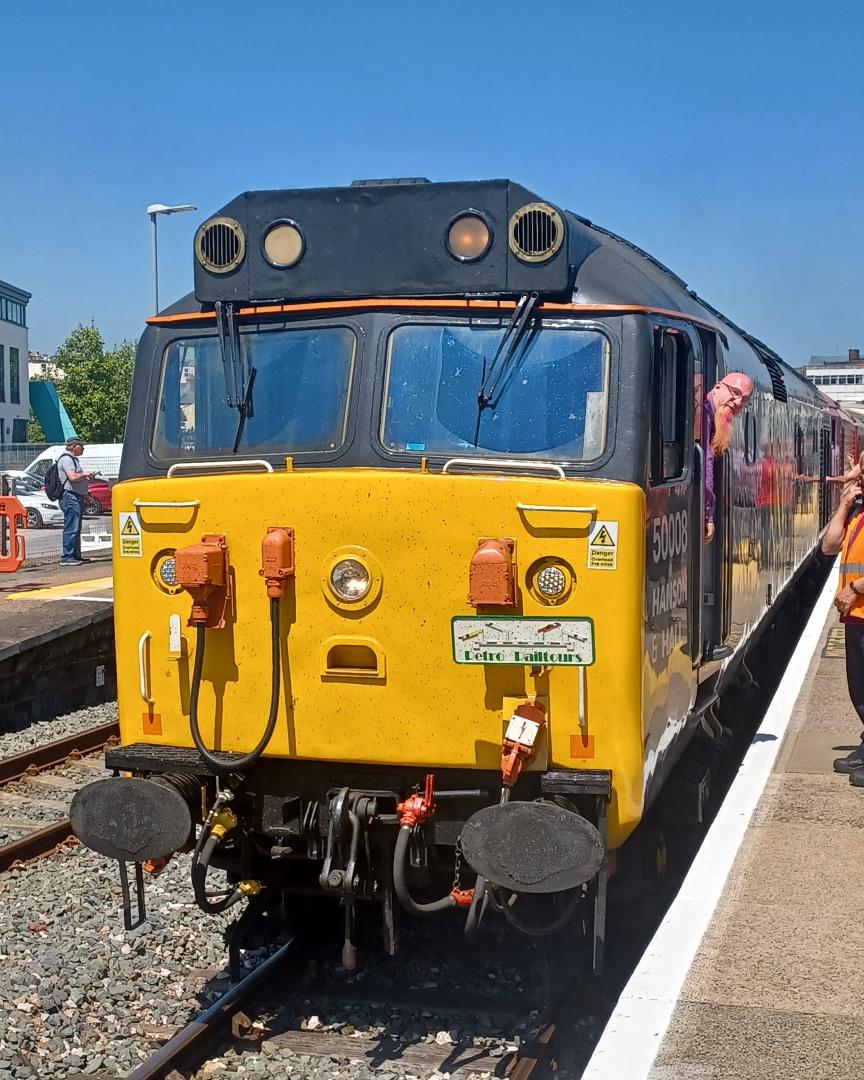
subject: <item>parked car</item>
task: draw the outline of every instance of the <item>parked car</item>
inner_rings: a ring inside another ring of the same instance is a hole
[[[85,501],[84,514],[88,516],[94,516],[102,514],[111,514],[111,490],[108,481],[99,477],[88,482],[88,497]]]
[[[34,529],[63,524],[63,514],[57,503],[51,502],[47,497],[42,484],[28,473],[17,470],[6,470],[4,474],[10,479],[10,493],[17,497],[27,512],[26,527]]]

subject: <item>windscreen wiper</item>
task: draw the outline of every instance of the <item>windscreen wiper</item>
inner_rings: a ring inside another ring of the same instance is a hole
[[[229,408],[240,407],[241,403],[238,375],[240,359],[240,347],[233,303],[217,301],[214,306],[226,389],[226,402]]]
[[[478,406],[473,444],[478,445],[480,427],[483,411],[493,403],[495,393],[508,369],[512,359],[528,325],[531,314],[538,301],[538,292],[522,294],[514,309],[513,313],[488,367],[484,355],[483,362],[483,373],[477,395]],[[502,357],[505,344],[507,348]]]
[[[250,370],[242,400],[238,403],[239,418],[234,440],[232,452],[236,454],[241,440],[247,418],[254,416],[253,401],[253,388],[257,370],[253,365]]]

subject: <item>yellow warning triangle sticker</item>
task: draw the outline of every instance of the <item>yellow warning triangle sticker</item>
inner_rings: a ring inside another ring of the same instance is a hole
[[[589,546],[610,547],[614,547],[615,544],[606,526],[601,526],[600,529],[592,539]]]
[[[121,535],[128,536],[132,535],[137,536],[139,535],[139,530],[133,517],[128,517],[121,531]]]

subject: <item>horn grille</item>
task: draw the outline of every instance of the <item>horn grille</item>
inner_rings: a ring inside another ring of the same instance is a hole
[[[238,222],[229,217],[211,219],[200,227],[195,238],[195,250],[197,259],[205,269],[215,273],[226,273],[235,268],[242,262],[245,254],[245,237],[242,229]]]
[[[511,250],[520,260],[528,262],[540,262],[548,260],[559,250],[564,238],[564,227],[560,214],[553,207],[543,203],[531,203],[520,208],[512,215],[509,225],[509,245]]]

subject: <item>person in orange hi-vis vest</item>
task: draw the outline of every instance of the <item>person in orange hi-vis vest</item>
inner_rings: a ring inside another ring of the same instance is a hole
[[[839,505],[824,534],[821,547],[825,555],[841,553],[839,587],[834,603],[845,627],[845,651],[847,684],[853,706],[864,725],[864,454],[861,454],[856,478],[843,489]],[[845,757],[836,759],[834,763],[835,771],[849,774],[853,785],[864,788],[864,733],[861,745]]]

